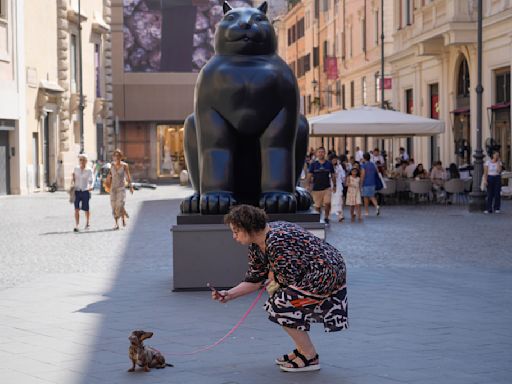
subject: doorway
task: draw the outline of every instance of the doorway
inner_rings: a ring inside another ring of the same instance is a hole
[[[9,131],[4,131],[0,130],[0,195],[5,195],[10,194],[10,172],[9,149]]]
[[[35,188],[39,189],[40,187],[40,170],[39,166],[40,162],[39,153],[39,134],[37,133],[33,133],[32,138],[32,143],[33,165],[33,184]]]

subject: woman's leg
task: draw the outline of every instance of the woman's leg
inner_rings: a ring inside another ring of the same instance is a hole
[[[79,214],[80,210],[79,209],[75,209],[75,225],[76,223],[75,227],[78,228],[79,224]]]
[[[369,215],[369,198],[367,197],[365,197],[363,198],[364,202],[365,214],[368,215]]]
[[[487,179],[487,197],[486,210],[490,213],[492,213],[493,209],[494,189],[494,179],[492,176],[488,176]]]
[[[495,182],[494,201],[494,209],[495,211],[499,211],[501,207],[501,176],[495,176]]]
[[[283,327],[283,328],[293,340],[296,346],[296,349],[308,359],[314,358],[317,353],[315,348],[309,336],[308,332],[295,329],[296,328]]]

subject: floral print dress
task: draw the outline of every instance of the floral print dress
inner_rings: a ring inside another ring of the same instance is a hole
[[[270,320],[280,325],[304,331],[309,331],[310,323],[323,322],[325,331],[332,332],[348,328],[346,277],[346,267],[342,256],[337,249],[299,226],[288,222],[272,222],[268,224],[270,229],[266,237],[266,250],[265,254],[256,244],[251,244],[249,248],[249,268],[246,274],[245,281],[254,283],[263,282],[269,277],[269,273],[279,285],[277,291],[269,297],[264,306],[268,313]]]

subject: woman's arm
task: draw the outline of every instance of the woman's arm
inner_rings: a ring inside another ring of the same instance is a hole
[[[133,194],[134,190],[132,185],[132,181],[131,176],[129,169],[129,165],[127,164],[125,164],[125,168],[127,177],[127,181],[129,184],[131,193]]]
[[[262,287],[262,283],[241,282],[236,286],[228,290],[216,291],[212,291],[212,299],[223,303],[251,293],[257,290]]]

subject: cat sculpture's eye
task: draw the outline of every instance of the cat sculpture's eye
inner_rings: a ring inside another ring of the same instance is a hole
[[[235,19],[235,15],[233,14],[229,14],[231,15],[228,15],[224,18],[228,21],[234,21]]]

